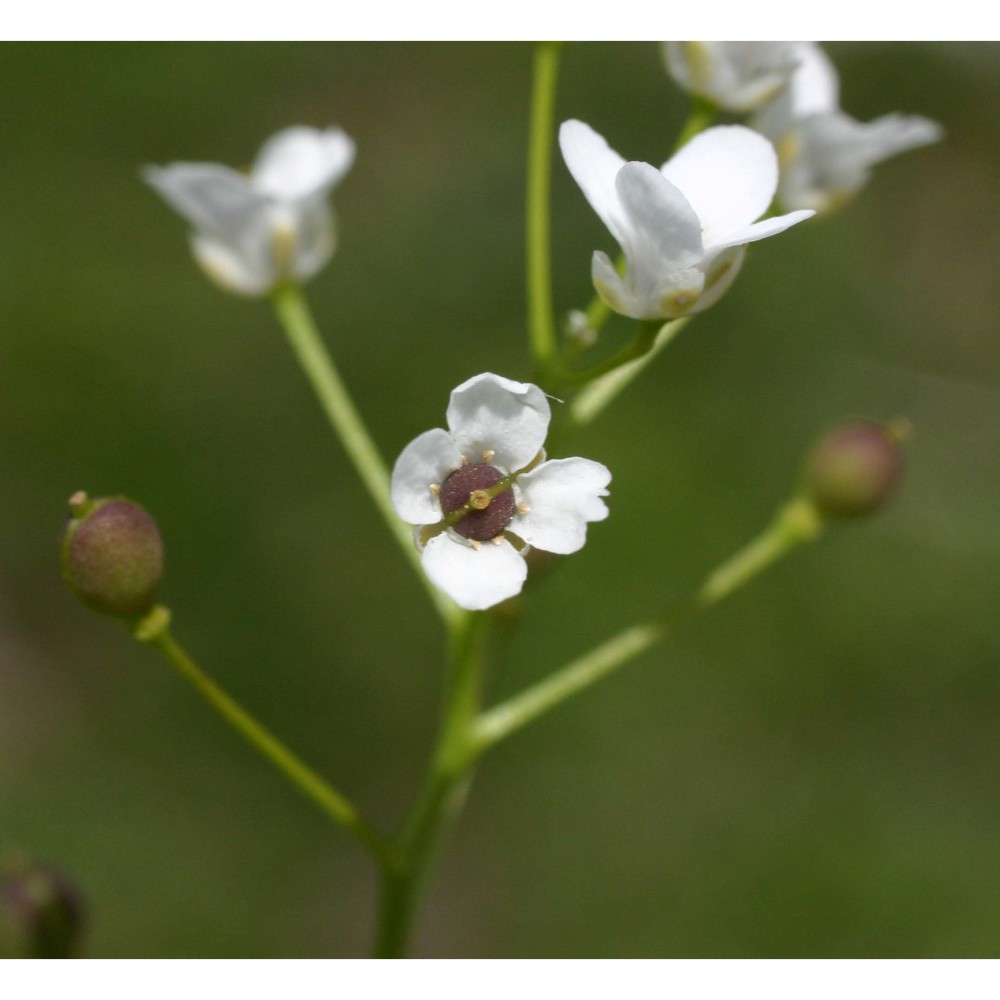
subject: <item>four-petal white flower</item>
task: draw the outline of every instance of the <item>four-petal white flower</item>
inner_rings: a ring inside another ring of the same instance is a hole
[[[415,536],[422,553],[422,565],[431,582],[465,610],[483,610],[519,593],[528,574],[524,556],[530,546],[561,555],[575,552],[585,544],[587,522],[606,519],[609,510],[603,500],[612,475],[604,465],[580,457],[544,461],[543,445],[551,417],[546,395],[535,385],[517,382],[486,372],[470,379],[452,391],[446,416],[448,428],[428,430],[406,446],[396,462],[391,479],[391,500],[401,519],[418,527]]]
[[[315,275],[329,259],[335,247],[333,215],[327,203],[328,192],[349,170],[355,155],[354,143],[341,129],[331,128],[322,131],[297,125],[273,135],[261,149],[248,175],[216,163],[179,163],[145,169],[144,177],[194,228],[191,239],[193,254],[210,277],[227,290],[253,296],[264,295],[283,280],[302,281]]]
[[[618,274],[605,252],[594,252],[591,276],[600,295],[614,311],[641,320],[669,319],[704,310],[714,303],[731,284],[743,263],[746,244],[778,233],[814,214],[804,210],[756,222],[768,209],[778,182],[777,158],[770,143],[752,130],[739,126],[717,126],[698,134],[659,169],[643,162],[625,162],[592,128],[574,119],[562,124],[559,136],[564,161],[590,203],[622,248],[627,265],[624,276]]]
[[[798,62],[796,43],[784,41],[667,41],[662,44],[661,50],[668,72],[683,89],[721,108],[736,112],[748,112],[756,109],[776,96],[787,83]]]
[[[939,124],[925,117],[889,114],[863,124],[839,109],[839,79],[833,63],[816,43],[806,42],[797,44],[798,65],[787,88],[755,117],[752,126],[773,141],[778,151],[780,168],[778,197],[784,209],[812,208],[819,212],[830,212],[848,202],[867,182],[872,166],[901,152],[938,141],[944,133]]]

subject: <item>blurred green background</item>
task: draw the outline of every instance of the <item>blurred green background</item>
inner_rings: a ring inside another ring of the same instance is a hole
[[[430,747],[442,676],[442,634],[420,588],[368,505],[265,304],[227,296],[208,283],[188,257],[184,224],[138,179],[140,165],[182,159],[247,164],[265,137],[288,124],[341,125],[359,144],[356,166],[334,194],[342,245],[309,293],[325,336],[389,462],[415,434],[442,423],[449,390],[481,370],[527,378],[523,275],[523,181],[531,48],[496,44],[6,44],[0,66],[4,110],[0,182],[0,849],[40,855],[74,875],[90,902],[87,954],[106,957],[361,956],[368,950],[376,880],[366,857],[236,738],[153,653],[76,604],[60,582],[54,544],[71,491],[129,494],[156,514],[168,545],[164,599],[174,610],[177,635],[229,690],[387,827],[403,816]],[[753,247],[741,278],[570,451],[607,463],[614,473],[611,519],[591,529],[588,547],[531,586],[490,681],[491,697],[513,692],[625,625],[683,597],[706,571],[759,530],[789,490],[811,439],[844,416],[909,417],[916,429],[904,491],[881,517],[830,534],[614,677],[528,729],[486,758],[428,897],[415,953],[438,957],[981,956],[1000,954],[1000,515],[1000,358],[996,338],[1000,249],[1000,59],[995,44],[833,44],[846,109],[862,120],[899,109],[942,121],[948,141],[889,161],[849,209]],[[628,158],[662,161],[687,111],[651,44],[579,44],[565,50],[557,114],[587,120]],[[560,311],[589,302],[589,255],[612,242],[557,159],[553,195],[554,290]],[[607,327],[609,349],[630,331],[621,320]]]

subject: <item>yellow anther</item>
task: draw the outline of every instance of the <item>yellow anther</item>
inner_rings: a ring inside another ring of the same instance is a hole
[[[487,463],[491,462],[495,454],[495,451],[491,449],[487,449],[482,452],[482,457],[484,462]]]

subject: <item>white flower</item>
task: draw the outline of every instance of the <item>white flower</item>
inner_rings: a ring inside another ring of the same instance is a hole
[[[264,295],[282,280],[303,281],[318,272],[331,256],[335,245],[333,217],[327,202],[328,191],[348,172],[356,153],[353,141],[341,129],[331,128],[321,131],[301,125],[283,130],[266,141],[248,175],[216,163],[173,163],[165,167],[146,167],[144,177],[194,228],[191,240],[194,256],[211,278],[227,290],[253,296]]]
[[[401,519],[418,527],[415,536],[422,553],[422,566],[433,584],[466,610],[483,610],[519,593],[528,573],[524,558],[529,546],[560,554],[574,553],[585,544],[587,522],[606,519],[609,510],[603,501],[611,476],[604,465],[580,457],[545,461],[543,447],[550,419],[548,399],[538,387],[487,373],[475,376],[453,390],[446,415],[448,430],[434,429],[423,433],[402,450],[391,477],[391,500]],[[441,521],[464,508],[464,516],[444,526]]]
[[[873,165],[904,151],[938,141],[944,133],[939,124],[924,117],[889,114],[863,124],[839,109],[839,79],[832,63],[817,43],[798,43],[798,66],[786,90],[758,114],[752,126],[775,142],[780,162],[779,200],[785,209],[813,208],[818,212],[830,212],[850,200],[867,181]]]
[[[798,61],[795,43],[784,41],[667,41],[662,44],[662,55],[669,73],[681,87],[721,108],[736,112],[750,112],[774,97],[787,83]]]
[[[645,162],[626,162],[595,132],[581,121],[565,121],[560,130],[560,146],[568,168],[588,200],[622,248],[626,262],[625,275],[620,277],[605,252],[596,251],[592,263],[592,278],[599,293],[612,309],[629,317],[645,320],[667,319],[703,310],[715,302],[731,284],[743,263],[746,244],[771,236],[815,213],[802,211],[754,222],[767,211],[778,183],[777,159],[771,143],[743,126],[718,126],[698,134],[659,170]]]

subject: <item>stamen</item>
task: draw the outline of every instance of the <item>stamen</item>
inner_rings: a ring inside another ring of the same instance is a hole
[[[522,514],[527,514],[531,509],[529,505],[523,501],[517,504],[518,511]]]
[[[478,552],[481,548],[482,544],[480,540],[470,538],[469,540],[474,549]]]
[[[504,543],[504,535],[500,534],[495,536],[490,540],[493,544],[498,546]]]
[[[438,496],[441,491],[441,485],[437,483],[431,483],[429,486],[429,490],[433,495]]]
[[[491,449],[487,449],[482,452],[482,457],[484,462],[487,463],[491,462],[495,454],[495,450]]]

